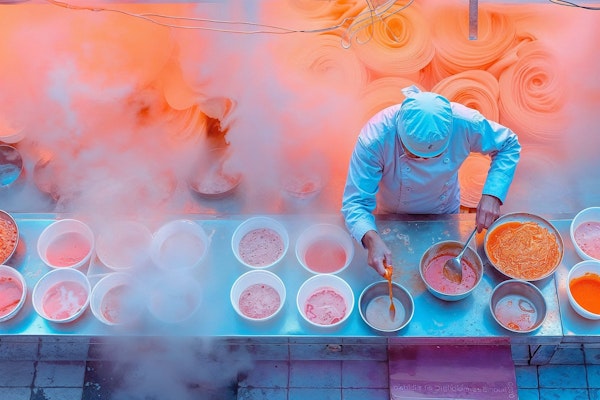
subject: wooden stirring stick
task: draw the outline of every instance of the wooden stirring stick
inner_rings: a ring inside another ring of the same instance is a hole
[[[393,300],[393,293],[392,280],[393,268],[390,264],[389,266],[385,260],[384,259],[383,265],[384,263],[385,273],[384,278],[389,281],[388,282],[390,302],[389,313],[391,321],[395,320],[396,311],[395,306]]]

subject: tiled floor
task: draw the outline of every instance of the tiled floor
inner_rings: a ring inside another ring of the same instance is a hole
[[[81,361],[67,360],[77,353],[77,346],[62,351],[51,343],[39,344],[37,361],[18,360],[27,357],[32,350],[24,343],[7,344],[2,342],[0,362],[0,400],[7,400],[193,400],[298,400],[303,399],[330,400],[389,400],[387,361],[349,360],[314,360],[234,362],[228,365],[214,358],[206,358],[193,365],[176,361],[182,359],[174,356],[174,363],[158,362],[147,368],[149,364],[138,360],[115,362],[103,360]],[[542,365],[531,365],[516,360],[521,358],[513,349],[519,400],[600,400],[600,345],[594,345],[559,347],[549,363]]]

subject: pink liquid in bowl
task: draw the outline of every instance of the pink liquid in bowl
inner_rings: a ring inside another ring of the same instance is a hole
[[[251,231],[244,235],[240,241],[238,250],[241,258],[246,264],[256,267],[261,267],[269,265],[275,262],[283,255],[284,247],[284,243],[282,238],[275,230],[267,228],[259,228]]]
[[[577,244],[585,254],[596,259],[600,259],[600,222],[586,222],[577,227],[574,232],[574,237]]]
[[[88,295],[84,286],[74,281],[64,281],[53,285],[47,290],[42,299],[42,307],[43,311],[48,318],[55,320],[62,320],[70,318],[81,310],[86,303]]]
[[[5,316],[11,313],[18,305],[23,294],[23,288],[19,280],[9,276],[0,276],[0,318]]]
[[[346,314],[346,303],[343,297],[338,292],[331,288],[324,287],[317,290],[307,299],[304,309],[306,317],[312,322],[319,325],[332,325],[342,320]]]
[[[279,294],[274,288],[269,285],[263,284],[253,284],[242,292],[239,299],[239,308],[243,315],[255,319],[261,319],[266,318],[274,314],[280,308],[281,300]]]
[[[309,269],[317,273],[334,273],[343,268],[347,260],[345,250],[343,246],[335,240],[325,239],[311,243],[308,247],[305,254],[305,263]]]
[[[69,267],[78,263],[86,257],[87,257],[91,249],[90,242],[82,234],[75,232],[67,232],[56,237],[49,245],[46,251],[46,258],[51,265],[58,267]]]
[[[426,267],[424,273],[424,278],[431,287],[439,292],[446,294],[462,294],[472,289],[475,285],[477,281],[477,275],[475,270],[472,265],[467,262],[463,257],[461,260],[463,278],[459,284],[446,278],[443,272],[443,268],[446,261],[454,257],[454,255],[446,254],[442,254],[432,259]]]

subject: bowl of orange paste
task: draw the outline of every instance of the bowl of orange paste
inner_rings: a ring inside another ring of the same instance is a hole
[[[590,260],[585,260],[573,266],[569,272],[567,280],[567,293],[569,301],[573,309],[581,316],[588,319],[596,320],[600,320],[600,296],[597,295],[600,293],[600,261]]]
[[[600,260],[600,207],[590,207],[580,211],[573,219],[570,226],[570,236],[576,251],[582,260]]]
[[[12,257],[18,245],[19,237],[19,230],[17,224],[10,214],[0,210],[0,264],[3,264]]]
[[[530,281],[537,281],[551,276],[561,263],[563,255],[563,241],[557,229],[547,220],[539,216],[527,213],[511,213],[500,217],[489,227],[484,238],[484,251],[491,265],[498,271],[509,278]]]
[[[422,279],[431,294],[440,299],[448,301],[456,301],[464,298],[471,294],[481,281],[483,276],[483,264],[481,259],[475,250],[468,246],[461,260],[462,272],[462,281],[458,283],[448,279],[443,272],[443,268],[446,261],[458,255],[464,245],[462,242],[449,240],[436,243],[428,248],[421,258],[419,271]]]

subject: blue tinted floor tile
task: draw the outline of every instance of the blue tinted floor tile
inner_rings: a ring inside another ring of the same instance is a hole
[[[558,388],[562,389],[569,388],[587,388],[587,383],[585,365],[543,365],[538,367],[539,385],[540,388]]]
[[[283,361],[258,361],[253,364],[251,369],[245,373],[245,377],[239,380],[238,385],[242,387],[278,388],[284,388],[288,386],[289,364]]]
[[[364,399],[373,400],[390,400],[390,393],[388,389],[383,389],[367,388],[363,389],[351,388],[342,389],[342,400],[366,400]]]
[[[589,400],[600,400],[600,389],[589,389]]]
[[[341,388],[341,361],[320,361],[292,361],[290,365],[290,382],[288,386],[298,388]]]
[[[600,365],[587,365],[586,367],[587,373],[588,388],[600,388]]]
[[[526,388],[531,389],[533,388],[538,389],[538,375],[537,366],[517,366],[515,368],[517,388]]]
[[[341,389],[339,388],[336,389],[332,388],[290,388],[288,395],[288,400],[306,400],[310,399],[321,400],[341,400]]]
[[[589,400],[588,395],[588,389],[540,389],[540,400]]]
[[[600,364],[600,348],[594,347],[593,348],[584,346],[584,348],[585,360],[586,364]]]
[[[343,361],[342,368],[342,388],[388,388],[389,384],[389,378],[388,363],[381,361]]]
[[[5,400],[29,400],[31,393],[31,387],[10,387],[4,388],[3,386],[0,390],[0,399]]]
[[[568,347],[566,348],[558,348],[550,360],[550,364],[584,364],[584,355],[582,347]]]
[[[538,389],[518,389],[518,399],[521,400],[539,400],[539,393]]]
[[[237,395],[237,400],[287,400],[287,389],[279,388],[239,388]]]

